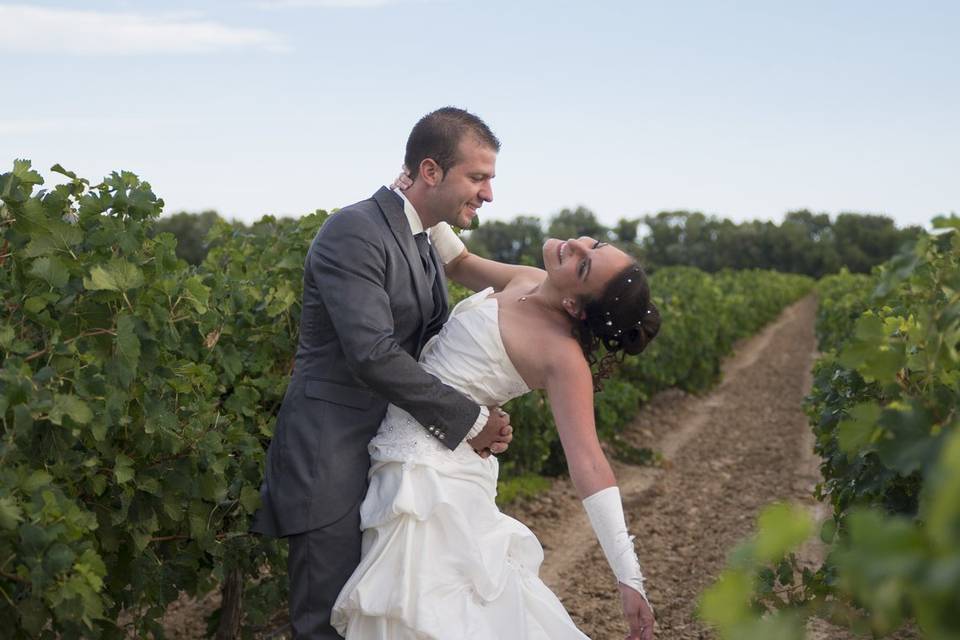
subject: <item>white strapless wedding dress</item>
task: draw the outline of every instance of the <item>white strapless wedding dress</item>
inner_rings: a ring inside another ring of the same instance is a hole
[[[391,405],[369,449],[372,460],[367,494],[360,510],[363,533],[362,561],[339,595],[332,616],[333,625],[349,640],[589,640],[576,627],[558,599],[537,576],[544,555],[539,541],[525,525],[499,511],[494,501],[499,467],[495,457],[480,458],[465,441],[451,452],[405,411]],[[482,405],[499,405],[529,391],[508,357],[499,332],[497,302],[489,288],[458,303],[442,331],[425,346],[420,363],[428,371]]]

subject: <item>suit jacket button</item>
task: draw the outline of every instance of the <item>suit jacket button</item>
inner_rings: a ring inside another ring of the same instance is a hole
[[[440,433],[438,437],[442,440],[446,439],[445,438],[445,433]]]

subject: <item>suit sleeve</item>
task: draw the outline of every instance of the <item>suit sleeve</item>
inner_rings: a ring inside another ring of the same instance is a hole
[[[395,341],[393,319],[389,295],[385,288],[386,274],[386,256],[382,230],[363,216],[344,212],[332,216],[326,221],[309,254],[306,266],[317,284],[349,366],[355,376],[384,398],[408,412],[451,450],[459,444],[477,419],[480,409],[476,403],[427,372]]]

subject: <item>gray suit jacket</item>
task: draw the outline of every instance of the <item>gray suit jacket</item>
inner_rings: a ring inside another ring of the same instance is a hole
[[[344,208],[327,219],[311,245],[305,261],[303,302],[294,372],[281,407],[267,457],[261,509],[255,515],[252,531],[268,535],[288,536],[323,527],[341,518],[363,497],[370,463],[367,445],[376,432],[390,402],[409,412],[450,448],[456,448],[477,419],[479,410],[477,404],[424,371],[416,361],[427,338],[424,331],[433,307],[432,294],[400,197],[383,187],[369,199]]]

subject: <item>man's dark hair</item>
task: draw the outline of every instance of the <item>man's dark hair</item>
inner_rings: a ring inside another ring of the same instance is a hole
[[[436,110],[422,117],[412,129],[407,142],[405,156],[405,165],[410,173],[411,178],[416,179],[421,162],[427,158],[433,159],[443,171],[445,179],[448,170],[458,162],[457,152],[460,141],[468,134],[475,136],[478,142],[499,153],[501,143],[482,119],[464,110],[448,106]]]

